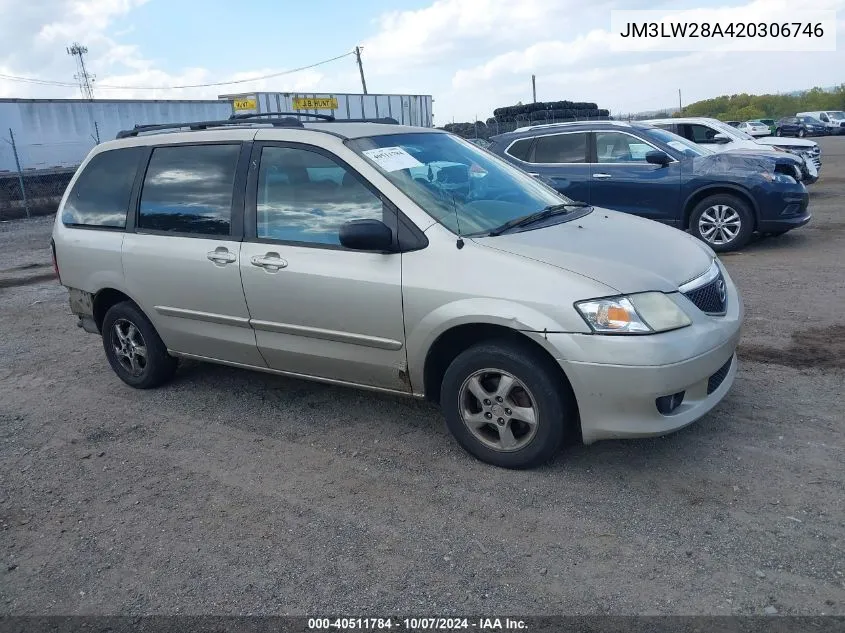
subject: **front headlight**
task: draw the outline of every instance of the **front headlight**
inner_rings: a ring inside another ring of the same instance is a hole
[[[770,172],[764,172],[760,175],[762,175],[764,179],[770,182],[780,183],[787,184],[797,184],[798,180],[794,177],[780,172],[768,173]]]
[[[661,332],[685,327],[691,324],[689,317],[665,294],[658,292],[648,292],[638,294],[577,302],[574,306],[594,332],[600,334],[647,334]]]

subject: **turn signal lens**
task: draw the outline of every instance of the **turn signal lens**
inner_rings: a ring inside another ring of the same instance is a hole
[[[691,321],[672,299],[660,292],[648,292],[633,295],[585,301],[574,304],[577,310],[595,333],[614,334],[643,334],[661,332],[676,329],[690,325]]]

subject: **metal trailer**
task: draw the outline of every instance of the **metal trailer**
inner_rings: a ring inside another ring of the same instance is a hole
[[[224,119],[232,113],[232,105],[218,100],[119,100],[107,99],[90,101],[79,99],[0,99],[0,172],[17,172],[11,136],[13,136],[21,168],[23,172],[73,169],[78,166],[93,146],[101,142],[114,139],[118,131],[133,127],[137,124],[147,124]]]
[[[432,96],[428,95],[372,94],[282,92],[250,92],[246,93],[220,95],[219,99],[228,102],[233,112],[240,113],[257,113],[293,112],[329,114],[338,119],[373,118],[387,117],[396,119],[401,124],[423,127],[433,127]],[[336,107],[309,108],[308,105],[315,105],[308,100],[336,100]]]

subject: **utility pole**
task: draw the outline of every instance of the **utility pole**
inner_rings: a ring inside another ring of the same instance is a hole
[[[678,91],[679,99],[679,114],[683,116],[683,110],[681,94],[681,90],[679,87]]]
[[[532,84],[532,88],[533,102],[535,103],[537,102],[536,91],[536,77],[533,73],[531,77]]]
[[[76,59],[77,69],[77,73],[73,76],[78,82],[83,98],[90,100],[94,100],[94,95],[92,83],[94,82],[95,76],[87,72],[84,61],[84,55],[88,53],[87,47],[81,45],[75,41],[72,46],[66,48],[67,54],[72,56]]]
[[[356,46],[355,51],[357,62],[359,68],[362,86],[363,90],[363,94],[368,94],[367,89],[361,57],[361,52],[362,48],[360,46]]]

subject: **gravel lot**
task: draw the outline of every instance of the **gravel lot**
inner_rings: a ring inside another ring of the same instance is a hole
[[[209,365],[185,363],[173,384],[150,392],[135,391],[120,382],[106,363],[99,340],[75,327],[63,288],[44,278],[51,217],[0,224],[0,541],[0,612],[16,614],[223,614],[268,613],[367,615],[475,613],[757,614],[772,606],[781,614],[845,614],[845,428],[842,423],[845,370],[845,207],[845,137],[821,139],[825,163],[821,181],[811,187],[813,222],[780,238],[763,239],[724,259],[745,298],[748,314],[736,387],[715,411],[685,431],[661,439],[603,443],[568,450],[554,463],[529,473],[500,470],[473,460],[452,442],[436,409],[429,404]]]

